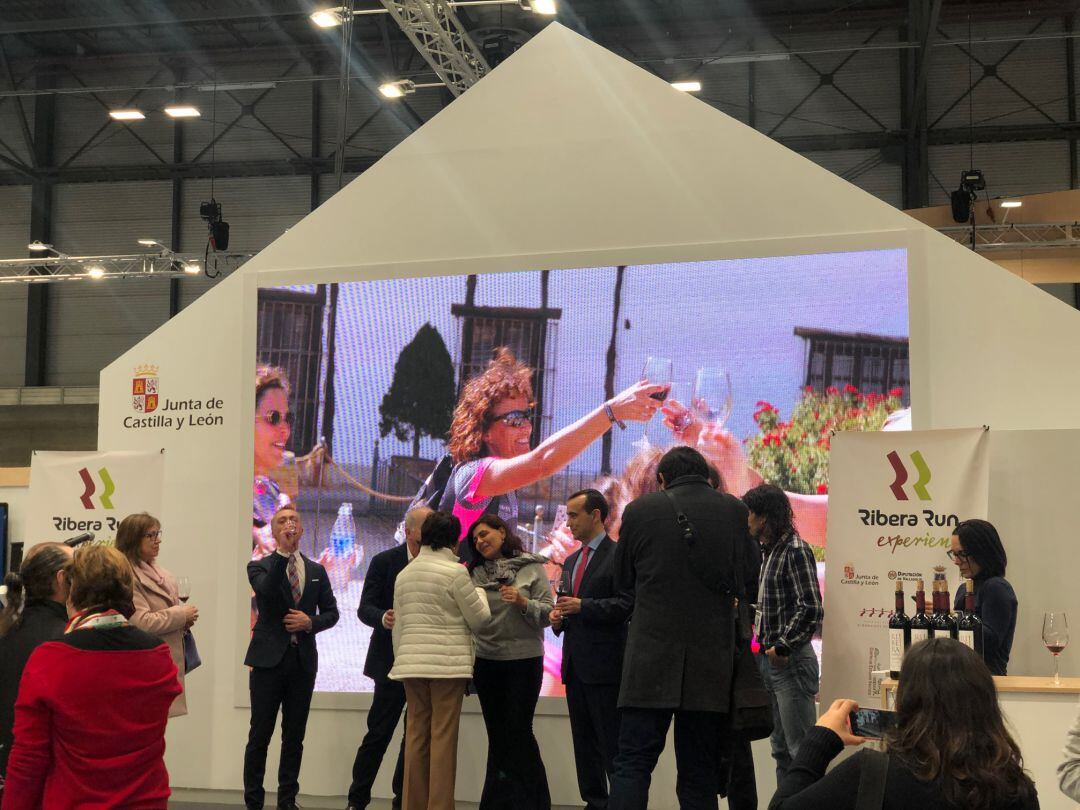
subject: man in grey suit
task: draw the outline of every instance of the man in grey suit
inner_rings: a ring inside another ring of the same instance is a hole
[[[738,499],[710,487],[708,464],[697,450],[683,446],[670,449],[660,461],[656,475],[662,491],[641,496],[625,508],[615,555],[615,590],[633,590],[635,597],[619,693],[620,722],[619,745],[608,810],[646,810],[651,774],[664,747],[667,732],[674,718],[677,771],[676,790],[681,810],[714,810],[718,807],[716,763],[724,715],[729,711],[735,647],[734,593],[740,590],[735,560],[736,543],[747,543],[747,509]]]

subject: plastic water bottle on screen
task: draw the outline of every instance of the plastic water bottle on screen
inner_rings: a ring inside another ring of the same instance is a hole
[[[353,570],[361,562],[356,542],[357,537],[351,502],[343,502],[339,508],[337,517],[331,530],[330,543],[326,553],[324,563],[328,570],[332,586],[338,593],[347,587]]]

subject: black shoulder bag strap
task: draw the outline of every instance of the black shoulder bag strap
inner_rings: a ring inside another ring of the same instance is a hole
[[[867,749],[862,754],[862,766],[855,806],[855,810],[881,810],[883,805],[889,760],[888,755],[884,752]]]
[[[666,488],[661,490],[666,496],[676,516],[676,520],[687,547],[692,569],[700,581],[708,588],[720,594],[734,596],[742,601],[741,579],[734,587],[718,575],[714,579],[708,576],[709,571],[717,568],[716,561],[703,558],[697,544],[694,526],[685,513],[679,509],[676,497],[671,490]],[[736,543],[735,554],[735,566],[737,572],[741,572],[740,552]]]

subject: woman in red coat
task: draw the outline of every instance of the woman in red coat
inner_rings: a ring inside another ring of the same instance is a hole
[[[69,810],[74,807],[143,810],[166,809],[170,790],[163,758],[168,711],[180,688],[169,648],[160,639],[130,625],[126,617],[132,613],[132,572],[126,558],[113,547],[91,546],[76,550],[70,571],[69,622],[63,639],[44,643],[35,650],[25,668],[15,708],[14,741],[8,763],[2,810]]]

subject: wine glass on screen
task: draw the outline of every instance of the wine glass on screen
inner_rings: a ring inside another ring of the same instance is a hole
[[[665,386],[663,390],[650,396],[662,403],[669,394],[673,378],[672,373],[673,364],[670,358],[654,356],[648,356],[641,377],[641,381],[656,385],[661,385]],[[647,450],[651,445],[647,435],[648,424],[646,421],[641,439],[633,443],[633,446],[642,450]]]
[[[719,428],[723,426],[731,415],[733,404],[732,388],[729,375],[724,369],[713,367],[698,368],[695,380],[692,403],[695,417],[703,423],[710,423]]]
[[[1042,636],[1044,643],[1053,656],[1055,665],[1054,680],[1055,685],[1060,685],[1059,662],[1059,656],[1068,644],[1069,639],[1066,614],[1062,612],[1048,612],[1044,614]]]
[[[186,603],[190,597],[190,581],[187,576],[177,578],[177,586],[179,599],[182,603]]]

